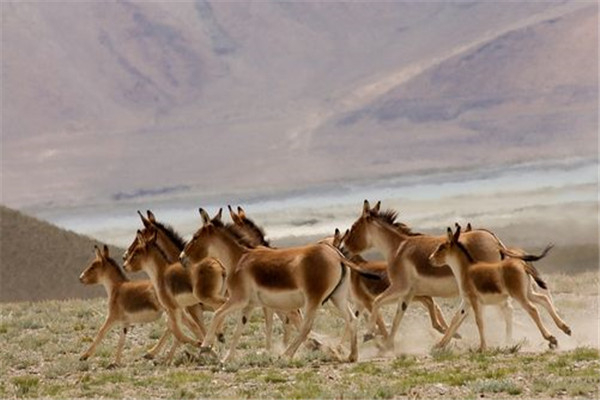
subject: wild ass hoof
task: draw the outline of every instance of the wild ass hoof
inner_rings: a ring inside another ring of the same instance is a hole
[[[550,336],[548,339],[549,343],[549,348],[552,349],[556,348],[558,346],[558,342],[556,338],[554,336]]]
[[[568,334],[566,335],[571,336],[572,332],[569,326],[565,325],[566,326],[562,327],[561,328],[565,334]]]
[[[363,338],[363,342],[367,342],[374,339],[375,337],[375,335],[371,332],[364,334]]]
[[[89,357],[90,356],[86,354],[82,354],[84,355],[80,356],[79,360],[82,361],[86,361]]]
[[[154,355],[151,353],[148,353],[144,354],[143,358],[148,360],[152,360],[154,359]]]
[[[115,369],[119,367],[119,366],[120,365],[115,362],[111,363],[106,367],[106,368],[110,370]]]
[[[217,340],[221,343],[225,343],[225,337],[223,333],[219,333],[217,336]]]

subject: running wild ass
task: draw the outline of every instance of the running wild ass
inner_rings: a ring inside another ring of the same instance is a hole
[[[390,334],[384,343],[386,347],[392,349],[397,330],[407,308],[415,296],[446,297],[454,297],[459,295],[459,289],[451,269],[447,266],[439,267],[432,266],[429,257],[438,245],[444,242],[445,236],[432,236],[412,232],[406,225],[396,221],[397,213],[391,210],[380,212],[380,201],[371,209],[369,202],[365,199],[361,216],[354,223],[344,241],[344,247],[352,254],[358,254],[374,247],[385,256],[390,284],[373,302],[371,318],[369,324],[369,331],[374,333],[377,315],[381,306],[391,303],[397,303],[397,309],[394,317]],[[486,231],[474,230],[463,235],[464,244],[476,260],[493,262],[499,261],[501,256],[495,236]],[[508,326],[508,320],[512,318],[512,309],[508,304],[502,311]]]
[[[236,311],[242,311],[228,352],[224,360],[231,360],[243,328],[247,322],[250,311],[257,305],[287,312],[301,309],[305,312],[300,333],[287,348],[284,355],[292,357],[310,332],[318,309],[330,299],[343,317],[351,332],[349,361],[356,361],[358,355],[355,318],[348,304],[349,281],[347,277],[347,261],[334,247],[323,244],[316,244],[287,249],[251,248],[243,245],[221,221],[221,209],[212,220],[204,210],[200,209],[203,225],[195,234],[181,254],[181,259],[184,264],[210,256],[216,257],[223,262],[227,271],[227,286],[230,296],[226,303],[217,310],[202,345],[206,348],[210,348],[214,341],[216,328],[227,315]]]
[[[547,295],[533,292],[530,277],[541,289],[546,289],[547,285],[541,278],[538,272],[530,262],[539,260],[546,255],[552,246],[547,246],[540,256],[512,252],[504,249],[500,250],[510,258],[497,262],[476,262],[468,249],[461,241],[461,230],[459,225],[453,235],[451,228],[447,228],[447,240],[439,245],[430,256],[431,264],[438,267],[448,265],[458,281],[461,303],[445,335],[436,346],[441,347],[447,345],[451,338],[452,333],[456,331],[472,308],[480,337],[480,352],[486,348],[482,310],[483,305],[494,304],[505,308],[510,298],[515,299],[525,310],[536,324],[542,335],[549,343],[550,348],[557,347],[557,340],[546,328],[542,322],[537,308],[534,303],[541,305],[547,310],[558,327],[568,335],[572,334],[570,328],[561,320]]]
[[[152,285],[149,280],[137,281],[130,281],[125,275],[117,264],[109,255],[108,248],[105,244],[102,251],[95,245],[95,258],[79,277],[80,281],[86,285],[103,284],[108,296],[108,312],[104,323],[98,332],[90,347],[83,354],[80,359],[85,360],[93,355],[98,345],[110,329],[117,323],[121,323],[121,330],[114,365],[120,364],[122,352],[127,332],[132,324],[153,322],[161,317],[163,311]],[[169,330],[166,330],[156,345],[148,351],[147,357],[154,357],[164,345],[169,335]]]

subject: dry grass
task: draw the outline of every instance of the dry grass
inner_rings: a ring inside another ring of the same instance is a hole
[[[124,365],[110,370],[118,330],[111,332],[99,347],[96,356],[87,361],[77,360],[93,338],[104,317],[105,299],[39,302],[35,303],[9,303],[0,305],[0,339],[3,343],[0,366],[0,398],[69,398],[73,397],[140,398],[260,398],[479,398],[596,398],[600,382],[600,360],[597,345],[597,324],[588,314],[597,311],[597,292],[593,293],[593,276],[582,275],[573,277],[549,276],[548,281],[556,287],[555,300],[560,304],[574,295],[563,292],[583,287],[593,302],[563,306],[561,312],[574,329],[574,338],[556,334],[563,349],[549,352],[533,326],[517,312],[515,339],[527,338],[505,348],[495,336],[493,323],[489,327],[492,349],[482,354],[473,351],[477,344],[476,328],[469,322],[460,331],[466,337],[447,350],[431,352],[431,346],[440,336],[430,330],[421,306],[410,306],[401,329],[396,356],[380,357],[372,343],[361,343],[361,362],[350,364],[337,361],[325,347],[315,351],[304,346],[294,360],[281,359],[263,352],[263,325],[261,313],[256,310],[242,339],[238,359],[226,366],[207,356],[199,356],[197,350],[189,347],[179,352],[174,365],[168,367],[141,357],[154,342],[162,329],[162,322],[137,327],[129,334],[124,354]],[[332,338],[324,343],[336,343],[335,338],[341,331],[341,320],[327,307],[317,320],[317,331]],[[448,301],[444,306],[446,315],[455,303]],[[596,326],[595,336],[588,331]],[[558,330],[547,322],[553,333]],[[230,323],[227,334],[232,332]]]

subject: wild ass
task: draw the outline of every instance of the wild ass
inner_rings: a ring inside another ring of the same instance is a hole
[[[201,302],[216,308],[220,306],[224,301],[219,289],[223,287],[224,277],[224,269],[220,262],[214,259],[205,259],[198,263],[187,271],[179,262],[171,263],[165,253],[157,244],[158,231],[150,227],[145,236],[139,229],[136,236],[137,243],[132,251],[128,253],[124,265],[125,270],[131,272],[143,270],[147,273],[156,291],[159,300],[166,312],[168,317],[169,327],[179,342],[196,345],[201,344],[183,333],[180,326],[181,321],[200,339],[204,337],[204,328],[193,320],[189,319],[183,311],[183,307],[200,307]],[[202,277],[192,283],[192,278],[194,274]],[[208,293],[204,290],[207,286],[212,289]]]
[[[374,300],[368,329],[373,333],[380,306],[394,302],[398,303],[390,334],[385,344],[387,348],[393,348],[393,342],[401,320],[408,306],[415,296],[452,297],[459,295],[457,283],[449,267],[433,267],[428,257],[440,243],[444,242],[445,236],[436,237],[412,232],[406,225],[396,221],[397,213],[391,210],[380,212],[380,201],[372,209],[365,199],[361,216],[354,223],[344,242],[345,248],[352,254],[358,254],[373,247],[377,248],[386,258],[390,286]],[[493,262],[501,260],[496,238],[488,232],[476,230],[464,235],[463,242],[472,255],[477,260]],[[508,305],[502,309],[507,325],[512,317],[512,309]]]
[[[235,235],[242,238],[243,242],[250,247],[255,248],[260,246],[269,248],[273,248],[265,236],[264,230],[253,222],[255,221],[248,218],[244,210],[239,205],[236,213],[229,204],[228,207],[234,226],[228,227],[235,231]],[[265,307],[263,307],[263,311],[265,319],[266,348],[269,352],[272,348],[273,316],[275,313],[283,323],[284,331],[283,343],[287,347],[291,333],[291,325],[293,325],[299,330],[301,326],[302,317],[299,310],[284,312]]]
[[[476,262],[468,249],[461,241],[461,230],[459,225],[455,233],[448,227],[446,241],[438,245],[429,257],[433,266],[449,266],[458,282],[461,299],[461,303],[445,335],[435,347],[442,347],[447,345],[451,338],[452,333],[456,331],[472,308],[474,312],[480,338],[480,352],[486,348],[482,310],[482,305],[495,304],[505,307],[510,298],[517,300],[534,321],[551,348],[556,347],[558,341],[546,328],[542,322],[537,308],[533,303],[541,304],[547,310],[558,327],[568,335],[572,334],[570,328],[560,319],[547,295],[533,292],[530,282],[530,276],[540,288],[546,289],[547,285],[541,278],[537,270],[529,263],[543,258],[553,246],[548,245],[539,256],[524,254],[518,254],[504,249],[500,250],[510,258],[497,262]]]
[[[215,329],[228,314],[235,311],[242,311],[229,351],[225,357],[225,361],[231,360],[249,313],[256,305],[285,311],[304,310],[304,317],[300,333],[283,354],[291,358],[306,338],[312,327],[318,308],[329,299],[340,312],[351,332],[349,361],[355,361],[358,355],[355,318],[348,305],[348,297],[349,281],[346,276],[348,263],[338,251],[331,246],[320,244],[284,249],[272,249],[263,247],[252,249],[240,243],[234,235],[221,221],[221,209],[212,220],[204,210],[200,209],[203,225],[195,234],[182,253],[180,258],[184,264],[209,256],[214,256],[223,262],[227,270],[227,286],[230,296],[226,303],[216,311],[202,346],[208,349],[214,343]]]
[[[79,359],[86,360],[94,354],[97,347],[109,330],[117,323],[122,324],[114,365],[121,364],[121,357],[126,335],[132,324],[153,322],[161,317],[163,311],[152,285],[149,280],[135,281],[129,280],[118,265],[109,255],[108,248],[105,244],[102,251],[95,245],[95,258],[82,273],[78,279],[85,285],[103,284],[108,296],[108,311],[105,322],[99,330],[91,345]],[[154,357],[164,345],[169,336],[168,328],[154,347],[148,351],[147,357]]]
[[[182,292],[191,292],[200,301],[204,299],[204,303],[195,303],[184,308],[186,314],[200,329],[203,335],[197,339],[202,339],[205,332],[203,321],[203,310],[214,311],[224,300],[225,290],[222,277],[225,269],[221,268],[214,269],[215,265],[211,260],[206,263],[198,263],[187,270],[183,268],[178,262],[179,255],[186,243],[184,239],[169,225],[158,221],[150,210],[147,210],[147,219],[139,210],[138,213],[144,226],[140,233],[148,240],[156,231],[156,245],[163,251],[169,263],[174,265],[167,272],[167,283],[173,287],[178,286]],[[138,243],[137,235],[123,256],[124,261],[134,249]],[[224,341],[224,336],[220,326],[218,336],[219,341]]]
[[[368,261],[359,255],[350,256],[347,251],[343,246],[343,242],[350,232],[348,229],[343,236],[337,227],[333,235],[330,240],[332,245],[336,247],[353,262],[361,267],[364,271],[368,271],[370,275],[358,272],[354,270],[350,270],[351,287],[351,291],[354,301],[356,310],[354,315],[358,316],[367,310],[370,316],[372,309],[374,299],[386,289],[391,284],[387,273],[387,263],[384,261]],[[448,327],[439,307],[431,296],[415,296],[414,300],[420,302],[427,308],[433,328],[443,335]],[[382,317],[379,314],[376,318],[376,323],[380,333],[385,341],[389,336]]]

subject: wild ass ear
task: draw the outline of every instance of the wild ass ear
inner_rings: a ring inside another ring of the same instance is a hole
[[[206,225],[210,223],[210,217],[206,211],[202,208],[201,209],[200,207],[199,212],[202,218],[203,224]]]
[[[103,250],[102,252],[103,258],[109,258],[109,249],[107,245],[106,244],[103,246]]]
[[[363,205],[363,210],[362,212],[363,216],[366,215],[368,215],[370,211],[370,205],[368,201],[368,200],[365,199]]]
[[[241,206],[239,206],[237,207],[238,213],[238,217],[239,215],[240,219],[245,219],[246,217],[245,211],[243,210]]]
[[[350,229],[346,229],[345,233],[344,234],[341,239],[342,242],[344,242],[349,235],[350,233]]]
[[[150,221],[144,217],[144,215],[138,210],[137,212],[141,219],[145,228],[149,228],[151,225]]]
[[[378,201],[375,206],[371,209],[371,212],[374,214],[378,214],[380,210],[381,206],[381,201]]]
[[[102,254],[100,250],[97,245],[94,245],[95,253],[96,257],[98,258],[102,258]]]
[[[147,210],[147,214],[148,220],[152,223],[156,223],[156,220],[154,214],[149,210]]]
[[[230,213],[230,216],[235,225],[240,225],[241,223],[241,221],[238,215],[235,213],[230,205],[227,206]]]
[[[466,227],[465,232],[469,232],[472,231],[472,227],[470,222],[468,222]]]
[[[453,236],[452,242],[458,243],[458,241],[461,231],[461,227],[457,222],[456,225],[456,230]]]
[[[453,239],[453,232],[451,228],[452,227],[447,227],[447,239],[449,243],[452,243]]]
[[[222,218],[222,214],[223,208],[220,208],[216,215],[215,216],[212,220],[214,221],[218,221],[220,222]]]

